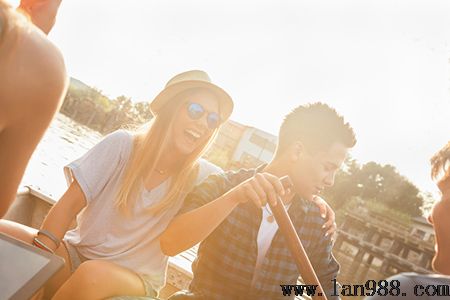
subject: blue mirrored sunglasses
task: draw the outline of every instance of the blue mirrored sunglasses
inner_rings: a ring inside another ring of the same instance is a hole
[[[187,108],[188,115],[191,119],[196,120],[200,119],[207,111],[205,109],[202,105],[194,102],[189,102]],[[207,117],[207,123],[209,128],[211,129],[215,129],[219,126],[220,122],[220,117],[218,113],[214,112],[208,112]]]

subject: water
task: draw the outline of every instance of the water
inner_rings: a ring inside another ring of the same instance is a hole
[[[67,185],[63,171],[64,166],[81,156],[101,140],[102,136],[101,134],[77,123],[64,115],[58,114],[53,121],[32,156],[21,183],[21,186],[31,186],[40,190],[45,194],[55,199],[59,199],[66,189]]]

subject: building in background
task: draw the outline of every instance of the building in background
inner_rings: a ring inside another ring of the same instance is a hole
[[[435,234],[433,226],[426,220],[426,218],[419,216],[420,217],[416,217],[412,218],[411,230],[410,234],[415,237],[421,240],[425,241],[430,242],[434,245],[435,238]]]
[[[271,134],[256,128],[238,123],[230,120],[222,126],[215,140],[207,152],[204,157],[210,161],[225,169],[252,168],[264,163],[268,163],[272,158],[276,150],[277,136]]]

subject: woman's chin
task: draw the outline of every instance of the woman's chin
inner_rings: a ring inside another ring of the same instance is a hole
[[[195,149],[195,145],[191,144],[179,144],[177,145],[176,146],[176,153],[181,156],[186,156],[191,154]]]

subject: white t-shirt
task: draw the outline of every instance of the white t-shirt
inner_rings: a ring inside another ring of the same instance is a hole
[[[124,216],[115,208],[114,203],[126,165],[131,153],[133,145],[133,136],[126,131],[120,130],[109,135],[84,155],[64,168],[69,185],[75,177],[86,197],[87,205],[77,217],[77,227],[67,232],[64,239],[76,247],[80,254],[89,259],[102,259],[111,261],[139,273],[145,274],[150,278],[153,289],[158,290],[165,284],[168,257],[161,252],[159,241],[159,237],[181,207],[183,199],[180,199],[164,212],[157,215],[149,215],[142,209],[158,202],[166,193],[170,183],[169,179],[149,191],[142,187],[141,197],[136,201],[136,206],[130,217]],[[211,174],[223,172],[220,168],[206,161],[201,158],[198,178],[196,183],[198,184]]]
[[[278,225],[274,218],[271,210],[268,204],[262,209],[262,218],[260,226],[257,237],[257,244],[258,248],[256,266],[255,264],[255,269],[252,282],[252,287],[257,280],[257,275],[260,268],[269,248],[274,237],[278,229]],[[290,204],[285,205],[285,210],[289,209]],[[269,217],[273,218],[273,222],[269,222]]]

